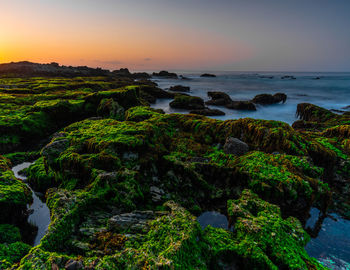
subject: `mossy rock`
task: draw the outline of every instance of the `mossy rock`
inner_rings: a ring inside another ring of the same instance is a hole
[[[304,247],[310,238],[303,229],[300,222],[294,216],[283,220],[279,207],[262,200],[255,194],[248,190],[243,190],[241,197],[237,200],[232,200],[228,201],[228,212],[230,223],[234,228],[233,233],[221,229],[207,228],[205,232],[207,241],[211,247],[215,260],[228,261],[234,263],[244,269],[326,269],[313,258],[309,257],[305,251]]]
[[[31,192],[27,186],[20,180],[16,178],[10,168],[11,164],[9,160],[1,156],[0,157],[0,208],[1,212],[0,223],[3,223],[11,221],[13,222],[17,222],[25,217],[26,205],[32,201],[32,196]]]
[[[196,110],[200,110],[205,108],[203,99],[199,97],[185,95],[181,95],[179,94],[180,95],[176,95],[173,101],[169,103],[170,107],[175,108],[181,109]]]

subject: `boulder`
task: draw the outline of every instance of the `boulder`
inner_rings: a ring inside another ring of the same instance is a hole
[[[49,165],[53,164],[55,159],[64,151],[69,147],[69,140],[64,138],[60,139],[57,139],[50,143],[45,146],[42,150],[42,156],[44,156],[47,161]]]
[[[228,138],[227,138],[225,143],[224,146],[224,152],[227,154],[232,154],[238,156],[239,156],[243,155],[249,151],[249,147],[246,143],[242,141],[237,138],[230,137]]]
[[[97,111],[97,115],[103,117],[110,118],[118,120],[123,120],[124,118],[124,113],[125,111],[123,107],[119,105],[120,104],[111,98],[109,99],[102,99],[98,107]]]
[[[183,109],[194,110],[200,110],[205,109],[204,102],[204,101],[202,98],[194,96],[182,95],[176,95],[174,100],[168,105],[173,108]]]
[[[176,86],[171,86],[169,90],[171,91],[178,92],[188,92],[190,91],[190,87],[179,85],[174,85]]]
[[[222,111],[217,109],[203,108],[205,109],[195,110],[191,110],[190,112],[191,114],[195,114],[207,116],[221,116],[226,114]]]
[[[252,100],[253,103],[266,105],[267,104],[273,104],[278,103],[280,102],[285,103],[286,99],[287,99],[287,95],[283,93],[276,93],[275,95],[267,94],[260,94],[255,96]]]
[[[171,78],[177,79],[178,77],[176,73],[171,73],[167,71],[160,71],[159,73],[153,72],[152,76],[160,77]]]
[[[216,91],[214,92],[210,92],[210,91],[206,94],[212,99],[206,102],[207,105],[209,105],[224,106],[229,104],[232,103],[232,100],[229,95],[223,92]]]
[[[201,77],[216,77],[216,75],[207,73],[205,73],[200,76]]]
[[[275,103],[279,103],[280,102],[285,103],[287,99],[287,95],[283,93],[277,93],[273,95],[275,102]]]
[[[140,94],[146,93],[148,95],[153,96],[153,97],[162,99],[163,98],[174,98],[174,93],[171,93],[157,87],[148,85],[144,85],[140,86]]]
[[[207,94],[212,99],[206,102],[207,105],[224,106],[227,108],[231,109],[240,110],[256,110],[255,106],[252,102],[248,101],[233,101],[227,93],[216,91],[214,92],[208,92]]]

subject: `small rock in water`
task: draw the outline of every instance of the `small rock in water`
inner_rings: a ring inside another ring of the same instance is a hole
[[[231,154],[239,156],[243,155],[249,151],[249,147],[246,143],[242,141],[237,138],[229,137],[228,139],[227,137],[224,147],[224,152],[227,154]]]

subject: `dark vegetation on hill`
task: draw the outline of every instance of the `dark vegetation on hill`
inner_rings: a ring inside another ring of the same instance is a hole
[[[311,207],[316,207],[326,214],[329,209],[350,218],[349,194],[350,188],[350,115],[339,115],[311,104],[300,104],[297,111],[301,119],[291,127],[284,122],[249,119],[220,121],[193,114],[167,114],[149,107],[149,103],[159,98],[175,97],[175,101],[184,97],[158,88],[150,81],[136,81],[117,72],[109,76],[49,77],[4,77],[0,79],[0,157],[0,269],[226,269],[231,266],[240,269],[325,269],[316,260],[308,256],[304,249],[312,231],[306,232],[304,228]],[[37,160],[27,171],[29,184],[37,191],[44,193],[51,212],[51,224],[40,245],[30,249],[18,227],[27,219],[26,206],[31,200],[31,194],[25,184],[14,177],[10,166],[29,160]],[[202,230],[195,217],[207,209],[225,212],[234,231],[210,227]],[[239,154],[229,142],[239,144],[240,140],[250,147]]]

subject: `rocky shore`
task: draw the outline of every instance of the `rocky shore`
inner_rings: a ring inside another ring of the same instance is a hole
[[[328,269],[307,254],[304,248],[310,238],[311,231],[306,232],[305,225],[311,207],[317,208],[325,215],[330,210],[350,219],[350,113],[338,114],[311,104],[299,104],[297,110],[300,119],[291,126],[282,122],[247,118],[222,121],[195,114],[169,114],[150,108],[149,104],[160,98],[171,98],[173,106],[183,107],[184,101],[190,111],[206,110],[204,101],[198,98],[160,89],[146,78],[135,80],[128,71],[68,78],[60,75],[48,77],[4,77],[0,78],[0,225],[0,269]],[[27,205],[31,200],[31,194],[25,184],[14,177],[11,167],[22,162],[36,160],[25,172],[30,186],[44,195],[51,214],[51,222],[48,230],[38,246],[32,248],[26,234]],[[208,210],[220,211],[228,217],[231,230],[209,226],[202,230],[195,217]],[[283,103],[287,97],[281,94],[255,97],[250,104]],[[223,95],[212,93],[211,98],[219,105],[225,106],[234,102]],[[176,77],[172,73],[161,72],[154,75]]]

